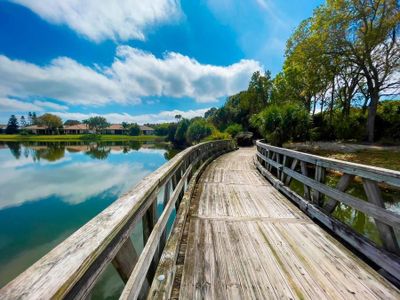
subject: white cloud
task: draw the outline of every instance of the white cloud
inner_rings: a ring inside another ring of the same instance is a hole
[[[112,123],[133,122],[140,124],[151,123],[155,123],[170,122],[175,121],[175,115],[181,115],[185,118],[191,118],[199,116],[203,116],[208,109],[208,108],[204,109],[201,109],[185,111],[178,110],[164,111],[158,113],[150,114],[133,115],[125,113],[115,113],[101,114],[101,116],[105,117],[108,121]],[[86,119],[92,116],[97,116],[100,114],[93,113],[87,113],[89,114],[82,113],[60,112],[52,112],[65,120],[67,119],[82,120]]]
[[[67,107],[52,103],[47,99],[54,99],[67,105],[99,106],[112,103],[127,104],[139,104],[141,98],[150,96],[182,98],[187,97],[192,98],[199,102],[212,102],[221,97],[233,94],[246,88],[251,75],[254,71],[263,69],[259,62],[252,60],[243,60],[228,66],[218,66],[203,64],[189,57],[173,52],[166,53],[161,59],[149,53],[127,46],[119,46],[114,61],[110,67],[91,67],[83,65],[69,58],[61,57],[55,59],[45,66],[38,66],[34,64],[12,59],[0,54],[0,100],[0,110],[12,111],[12,106],[21,110],[32,110],[41,111],[40,107],[46,107],[65,111]],[[28,99],[36,99],[33,103]],[[18,101],[11,98],[23,99]]]
[[[153,0],[149,1],[137,0],[109,0],[105,1],[93,0],[10,0],[13,2],[25,6],[40,16],[47,21],[56,24],[65,24],[73,30],[91,40],[98,42],[106,39],[121,40],[137,39],[141,40],[145,40],[145,31],[152,26],[159,24],[172,22],[177,20],[182,16],[179,0]]]
[[[1,171],[8,175],[0,177],[0,183],[3,188],[0,192],[0,210],[6,207],[19,206],[26,202],[39,200],[54,195],[61,197],[63,201],[72,204],[77,204],[114,187],[118,187],[120,191],[126,191],[151,171],[145,169],[143,165],[138,163],[122,164],[116,166],[104,161],[100,162],[70,163],[63,168],[63,172],[58,172],[56,177],[53,168],[46,168],[38,169],[33,167],[17,168],[10,166],[1,166]],[[25,189],[19,189],[15,186],[17,182],[24,185]],[[84,190],[81,186],[85,186]]]

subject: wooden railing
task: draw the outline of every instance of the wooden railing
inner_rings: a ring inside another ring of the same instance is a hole
[[[0,299],[38,299],[61,298],[80,299],[89,297],[92,289],[103,272],[110,263],[115,267],[123,281],[127,283],[121,298],[133,299],[146,297],[150,285],[167,238],[166,226],[174,207],[178,207],[183,196],[196,169],[203,167],[215,157],[223,153],[234,149],[233,141],[224,140],[203,143],[189,148],[178,154],[170,161],[145,178],[130,192],[124,195],[86,224],[11,282],[0,290]],[[139,256],[136,252],[131,239],[131,235],[136,226],[142,221],[144,248]],[[156,214],[157,198],[158,194],[163,194],[163,210],[159,219]]]
[[[380,185],[396,188],[400,188],[400,172],[327,158],[269,145],[261,141],[257,141],[257,158],[255,162],[258,169],[280,191],[295,202],[305,212],[312,218],[317,220],[381,268],[395,280],[400,280],[400,260],[399,241],[396,235],[400,229],[400,215],[385,208],[384,202],[381,194]],[[333,217],[332,214],[339,203],[342,203],[373,218],[382,243],[381,247],[356,232],[351,228]],[[347,189],[354,180],[362,183],[368,201],[362,200],[347,193]],[[325,182],[327,172],[332,172],[341,175],[340,179],[335,187],[328,186]],[[300,195],[289,188],[292,178],[303,184],[304,194]]]

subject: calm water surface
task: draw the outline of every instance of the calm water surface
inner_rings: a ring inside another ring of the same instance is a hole
[[[117,199],[119,195],[129,190],[144,177],[155,170],[167,161],[172,152],[160,146],[135,143],[113,143],[104,144],[56,143],[33,143],[29,144],[11,143],[0,143],[0,288],[40,258],[55,246]],[[93,294],[95,298],[112,298],[122,287],[122,283],[113,269],[109,267]],[[139,227],[133,236],[135,247],[139,249],[143,247]]]

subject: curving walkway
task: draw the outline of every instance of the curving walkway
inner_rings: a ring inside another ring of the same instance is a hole
[[[173,297],[184,299],[329,299],[400,299],[400,292],[376,272],[312,221],[264,179],[253,166],[254,149],[241,149],[222,156],[210,164],[198,183],[196,196],[192,200],[185,234],[181,247],[181,258],[178,257],[178,277]]]

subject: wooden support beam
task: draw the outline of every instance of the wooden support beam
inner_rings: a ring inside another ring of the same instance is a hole
[[[310,200],[310,190],[309,186],[307,186],[303,181],[304,193],[304,197],[306,200]],[[308,171],[306,162],[302,161],[300,163],[301,167],[301,171],[304,176],[308,177]]]
[[[128,238],[112,261],[112,264],[117,271],[124,283],[126,283],[128,280],[132,271],[138,260],[138,256],[130,238]],[[143,300],[146,296],[149,289],[149,283],[147,279],[144,282],[140,292],[139,298]]]
[[[297,159],[293,159],[292,163],[290,167],[291,170],[295,170],[296,167],[298,163],[298,160]],[[290,185],[292,178],[291,176],[287,175],[286,174],[286,178],[284,182],[285,185],[288,186]]]
[[[339,180],[339,181],[336,186],[336,189],[340,191],[345,192],[353,180],[355,176],[351,174],[348,174],[344,173]],[[327,201],[323,209],[327,214],[332,214],[339,202],[334,199],[330,198],[327,198]]]
[[[142,219],[143,233],[143,244],[144,246],[147,242],[149,237],[157,221],[157,198],[155,198],[143,217]],[[148,278],[148,279],[150,283],[155,273],[160,255],[160,253],[159,249],[157,249],[149,269]]]
[[[314,179],[319,182],[321,183],[325,183],[325,172],[326,174],[325,168],[324,168],[320,166],[316,166],[315,169],[315,174]],[[314,189],[313,188],[312,195],[312,199],[315,204],[319,206],[322,206],[323,204],[323,194],[318,191]]]
[[[120,299],[135,299],[137,298],[145,276],[149,269],[151,264],[151,259],[154,255],[158,245],[162,232],[166,225],[170,215],[172,211],[179,194],[183,187],[183,183],[191,169],[191,166],[185,173],[182,178],[177,185],[171,197],[171,198],[156,224],[149,238],[148,242],[145,246],[140,257],[124,289]]]
[[[379,220],[375,219],[375,223],[379,233],[384,248],[389,251],[400,255],[399,247],[394,231],[392,227],[379,221]],[[381,208],[385,208],[383,199],[379,188],[376,182],[367,179],[363,179],[363,186],[369,202]]]
[[[163,199],[163,208],[164,210],[170,198],[171,190],[171,181],[167,181],[165,184],[164,188]],[[160,241],[160,243],[159,250],[162,252],[165,246],[165,245],[167,238],[167,230],[165,229],[162,234]]]
[[[287,159],[288,160],[286,155],[283,155],[283,158],[282,165],[285,167],[287,163]],[[280,181],[284,182],[285,180],[286,175],[285,174],[284,172],[281,172]]]

